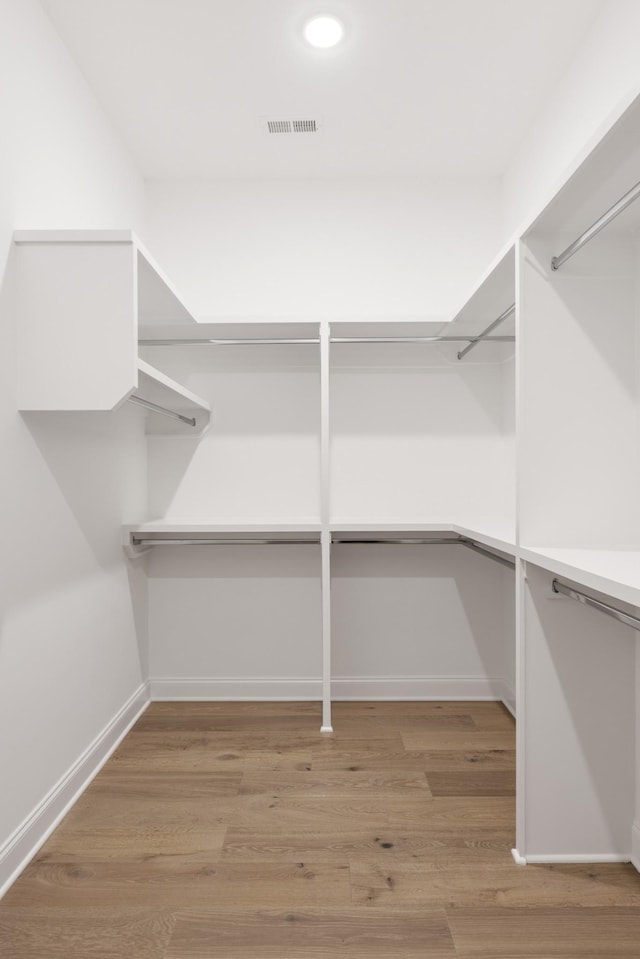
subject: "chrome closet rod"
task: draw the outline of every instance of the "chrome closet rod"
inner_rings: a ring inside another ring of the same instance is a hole
[[[602,612],[631,627],[636,630],[640,630],[640,618],[628,614],[609,604],[605,603],[579,591],[565,585],[554,578],[552,582],[552,586],[553,592],[567,596]]]
[[[556,271],[565,262],[594,237],[615,218],[640,196],[640,181],[620,199],[590,227],[585,231],[559,255],[552,258],[551,263],[551,270]]]
[[[291,345],[320,344],[320,338],[279,338],[263,339],[259,338],[235,339],[218,339],[206,337],[208,338],[189,338],[141,339],[137,342],[142,346],[175,346],[204,345],[227,346],[260,345]]]
[[[486,557],[491,559],[510,569],[515,569],[515,561],[486,549],[474,541],[462,538],[459,542],[463,545]]]
[[[458,361],[460,360],[481,341],[488,338],[488,334],[500,324],[510,317],[515,311],[516,307],[515,303],[506,310],[475,338],[464,338],[470,341],[468,346],[457,354]]]
[[[193,427],[196,427],[196,418],[188,417],[178,412],[154,403],[134,394],[128,398],[128,401],[157,413],[173,418],[177,419]]]
[[[408,336],[386,337],[331,337],[330,342],[339,344],[358,343],[419,343],[444,342],[469,342],[469,336],[453,336],[443,335],[441,336]],[[515,335],[509,335],[503,336],[499,335],[488,339],[497,342],[510,342],[515,340]]]
[[[270,545],[320,545],[320,539],[274,539],[264,538],[238,539],[230,538],[226,539],[218,538],[213,539],[195,538],[167,539],[157,539],[132,535],[130,543],[134,546],[189,546],[193,545],[216,546],[235,546],[249,545],[253,546]]]

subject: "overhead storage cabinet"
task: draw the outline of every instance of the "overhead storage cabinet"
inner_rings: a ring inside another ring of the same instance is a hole
[[[196,421],[192,425],[172,416],[177,428],[205,424],[209,417],[209,404],[138,357],[138,329],[146,323],[196,323],[169,283],[131,231],[20,231],[14,234],[17,284],[16,297],[18,316],[18,408],[23,411],[109,411],[132,397],[170,411]]]

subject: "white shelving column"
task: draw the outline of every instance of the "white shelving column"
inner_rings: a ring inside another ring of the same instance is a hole
[[[558,270],[552,260],[595,221],[629,185],[607,175],[638,139],[621,129],[580,168],[522,241],[519,257],[520,314],[518,383],[519,549],[522,557],[518,589],[518,615],[520,632],[517,835],[517,862],[619,861],[631,858],[635,787],[634,778],[636,726],[635,637],[632,629],[553,591],[552,582],[556,569],[568,585],[586,586],[605,602],[623,591],[614,584],[607,597],[605,576],[600,587],[588,568],[619,570],[640,545],[640,522],[637,497],[640,467],[637,439],[638,394],[637,339],[638,287],[634,232],[640,212],[601,233]]]
[[[330,323],[325,320],[320,324],[320,389],[321,409],[320,434],[321,450],[321,541],[322,563],[321,583],[322,597],[322,719],[321,732],[332,732],[331,703],[331,540],[330,517],[330,408],[329,393],[330,371]]]

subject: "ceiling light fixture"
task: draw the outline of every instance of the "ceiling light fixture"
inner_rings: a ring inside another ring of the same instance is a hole
[[[341,22],[333,16],[321,15],[313,18],[307,22],[304,28],[304,36],[308,43],[317,48],[327,49],[337,45],[343,37],[344,33],[344,28]]]

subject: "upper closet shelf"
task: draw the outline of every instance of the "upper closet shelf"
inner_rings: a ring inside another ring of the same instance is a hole
[[[625,102],[623,111],[618,110],[596,137],[597,142],[590,142],[572,169],[567,172],[564,185],[554,191],[554,195],[527,230],[526,234],[559,234],[557,254],[561,252],[563,238],[572,241],[591,227],[640,181],[640,96],[635,96],[630,105]],[[634,234],[640,226],[640,201],[632,204],[606,226],[607,234]]]
[[[194,346],[198,345],[213,346],[237,346],[302,345],[319,343],[319,321],[285,322],[270,322],[237,321],[233,322],[199,322],[187,327],[168,325],[150,325],[141,330],[139,337],[140,346]]]
[[[163,433],[180,431],[186,433],[200,430],[208,423],[210,416],[210,407],[207,402],[143,360],[138,359],[138,388],[127,399],[137,403],[151,413],[147,425],[147,433]]]
[[[449,331],[467,339],[467,345],[462,347],[457,358],[461,360],[481,343],[485,343],[504,336],[510,340],[515,339],[515,244],[511,242],[499,254],[483,275],[463,304],[453,316]]]
[[[98,411],[115,409],[128,399],[141,403],[151,412],[148,426],[166,431],[169,422],[178,430],[192,427],[186,420],[195,420],[199,429],[209,418],[209,404],[138,358],[138,330],[146,323],[179,325],[184,330],[196,323],[171,284],[131,230],[106,231],[19,231],[14,234],[16,273],[16,304],[18,315],[18,409],[26,411]]]

